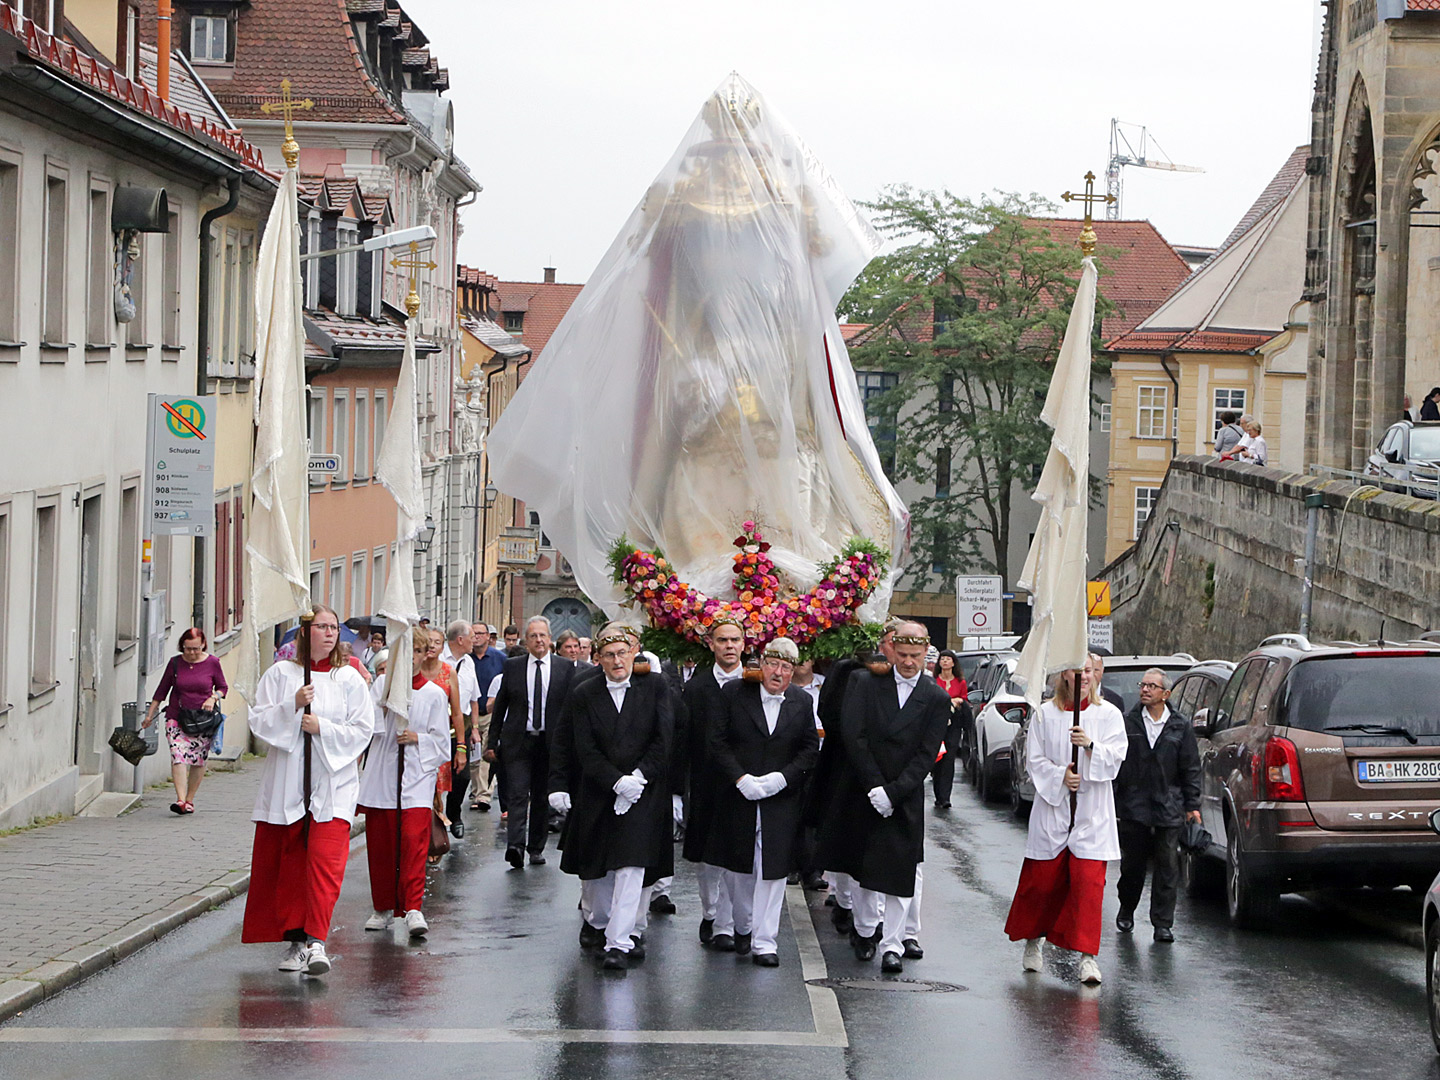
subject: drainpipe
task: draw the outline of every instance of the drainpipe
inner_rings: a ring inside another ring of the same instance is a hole
[[[1174,409],[1171,416],[1166,418],[1167,424],[1172,430],[1172,462],[1178,454],[1178,423],[1174,421],[1178,415],[1179,406],[1180,388],[1177,375],[1171,369],[1168,362],[1169,358],[1168,354],[1161,354],[1160,363],[1174,388]]]
[[[168,103],[170,97],[170,78],[172,11],[171,0],[158,0],[157,23],[157,92],[161,100]]]
[[[227,179],[228,197],[225,203],[205,213],[200,221],[197,318],[197,335],[198,339],[196,393],[203,397],[208,389],[208,365],[210,357],[209,319],[210,315],[211,240],[210,227],[215,220],[232,212],[238,204],[240,195],[241,175],[234,175]],[[203,627],[205,607],[205,541],[203,536],[196,536],[193,541],[192,594],[192,626]]]

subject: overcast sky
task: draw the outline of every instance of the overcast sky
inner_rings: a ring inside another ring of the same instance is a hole
[[[464,213],[461,261],[512,280],[539,280],[542,266],[556,265],[560,281],[584,282],[709,95],[732,68],[745,77],[791,122],[852,198],[860,200],[897,181],[974,196],[995,190],[1037,192],[1056,200],[1092,169],[1103,184],[1111,117],[1147,125],[1173,161],[1204,167],[1203,176],[1126,168],[1123,217],[1151,219],[1172,244],[1218,244],[1295,147],[1308,140],[1315,43],[1315,0],[711,0],[406,0],[405,8],[431,39],[431,50],[450,71],[456,118],[456,149],[485,189]]]

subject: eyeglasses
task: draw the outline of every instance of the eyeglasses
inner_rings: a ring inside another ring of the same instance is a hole
[[[1164,690],[1165,688],[1163,684],[1152,682],[1141,682],[1139,685],[1142,690],[1147,688],[1157,690]]]
[[[324,631],[334,631],[338,632],[339,627],[337,623],[320,623],[312,623],[312,629]]]

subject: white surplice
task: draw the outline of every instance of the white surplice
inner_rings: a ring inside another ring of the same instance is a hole
[[[1093,747],[1080,750],[1077,772],[1081,778],[1073,830],[1070,826],[1070,798],[1063,781],[1072,756],[1070,734],[1074,715],[1046,700],[1030,723],[1026,741],[1026,763],[1036,794],[1030,817],[1025,857],[1041,861],[1053,859],[1067,847],[1078,859],[1118,860],[1120,852],[1112,785],[1128,750],[1128,738],[1121,712],[1107,702],[1090,705],[1080,712],[1080,726],[1093,741]]]
[[[408,721],[382,705],[376,707],[375,730],[359,785],[359,805],[380,809],[393,809],[396,797],[397,733],[404,727],[418,734],[419,743],[405,747],[405,767],[401,808],[408,809],[430,807],[433,801],[439,767],[449,758],[451,731],[448,694],[435,683],[427,681],[421,688],[412,692]],[[383,687],[376,695],[380,701],[386,700]]]
[[[370,741],[374,728],[374,707],[364,679],[348,665],[330,671],[311,673],[315,694],[310,711],[319,721],[319,734],[312,737],[311,780],[311,812],[313,821],[324,822],[337,818],[353,822],[359,790],[357,760]],[[268,746],[252,816],[252,820],[286,826],[303,818],[305,813],[303,792],[304,740],[300,725],[303,713],[295,706],[295,695],[304,681],[301,664],[288,660],[276,663],[260,678],[254,703],[249,710],[250,731]]]

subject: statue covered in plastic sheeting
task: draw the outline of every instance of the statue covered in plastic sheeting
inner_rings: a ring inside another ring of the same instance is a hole
[[[622,601],[606,559],[619,538],[659,552],[697,588],[717,594],[730,582],[736,532],[748,520],[763,528],[774,564],[802,589],[819,581],[818,565],[836,557],[847,540],[861,536],[897,557],[904,543],[909,515],[883,473],[834,313],[841,294],[879,247],[878,237],[792,131],[744,80],[732,74],[712,97],[575,302],[488,440],[494,482],[539,511],[547,533],[569,558],[585,593],[613,610]],[[888,585],[871,599],[883,612]]]

